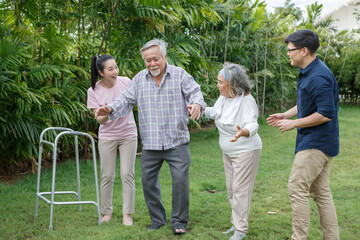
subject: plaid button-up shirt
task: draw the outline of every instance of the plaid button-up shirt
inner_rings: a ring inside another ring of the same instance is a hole
[[[122,95],[108,105],[113,110],[109,117],[112,120],[128,114],[136,104],[138,108],[139,130],[144,150],[166,150],[188,142],[190,137],[187,125],[189,121],[187,105],[196,103],[200,105],[202,113],[204,112],[206,105],[203,99],[199,84],[195,82],[192,76],[183,69],[172,65],[166,64],[166,71],[162,77],[160,86],[153,80],[147,69],[142,70],[133,78],[132,82]]]

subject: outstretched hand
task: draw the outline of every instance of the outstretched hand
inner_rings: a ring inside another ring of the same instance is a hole
[[[196,120],[198,120],[200,118],[201,114],[201,106],[198,104],[192,104],[187,106],[189,114],[191,119]]]
[[[233,139],[230,140],[230,142],[234,142],[238,140],[240,138],[242,131],[242,130],[238,124],[236,127],[238,130]]]
[[[272,127],[279,127],[280,132],[289,131],[295,128],[294,123],[294,121],[289,119],[286,119],[283,113],[277,113],[275,114],[269,115],[269,117],[267,119],[267,123]]]
[[[295,120],[284,119],[277,121],[277,126],[278,126],[280,131],[282,132],[287,131],[289,131],[295,128],[294,121]]]
[[[279,120],[280,120],[285,118],[283,113],[275,113],[277,114],[268,115],[270,116],[266,119],[269,126],[274,127],[278,127],[279,125],[278,126]]]
[[[101,116],[106,116],[110,114],[112,110],[111,108],[106,106],[101,106],[103,107],[98,108],[95,113],[95,119],[96,119]]]

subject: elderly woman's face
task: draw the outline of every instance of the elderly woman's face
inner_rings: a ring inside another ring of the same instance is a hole
[[[218,74],[218,81],[217,86],[220,92],[220,95],[225,96],[223,97],[231,98],[230,95],[230,91],[229,84],[225,77],[220,74]]]

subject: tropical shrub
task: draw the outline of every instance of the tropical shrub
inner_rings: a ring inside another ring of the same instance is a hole
[[[5,0],[0,2],[0,112],[0,164],[36,163],[40,132],[48,126],[60,126],[88,132],[96,136],[98,125],[86,107],[86,92],[89,85],[90,58],[97,53],[102,44],[101,54],[112,54],[115,58],[120,70],[119,74],[132,78],[137,73],[145,67],[139,51],[144,43],[153,38],[163,38],[168,44],[168,63],[183,67],[201,86],[203,94],[208,105],[212,106],[219,95],[216,85],[218,72],[225,61],[242,64],[246,67],[254,85],[252,93],[258,104],[260,113],[264,116],[269,111],[283,111],[296,102],[296,83],[297,69],[290,66],[283,41],[287,35],[297,29],[308,28],[319,33],[322,46],[318,54],[333,70],[339,82],[340,93],[350,100],[356,102],[359,94],[360,77],[358,65],[359,59],[359,41],[350,33],[339,33],[330,27],[330,20],[318,21],[323,5],[315,3],[308,6],[305,17],[299,17],[299,10],[288,0],[284,7],[272,13],[267,12],[265,2],[245,0],[193,0],[189,1],[181,0],[121,0],[106,32],[107,24],[116,0],[95,0],[63,1],[36,0],[18,1]],[[69,153],[73,143],[71,139],[62,144],[62,153]],[[199,122],[191,121],[189,127],[198,127],[209,120],[202,118]],[[102,43],[105,32],[107,36]]]

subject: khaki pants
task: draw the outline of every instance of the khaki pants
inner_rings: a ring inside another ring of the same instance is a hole
[[[302,240],[307,239],[310,222],[310,218],[309,195],[313,198],[318,207],[320,218],[320,222],[323,232],[323,239],[330,240],[339,240],[339,230],[336,212],[329,186],[330,165],[332,158],[328,156],[319,150],[315,149],[310,149],[308,150],[300,151],[296,153],[291,174],[288,183],[288,190],[291,202],[293,214],[292,219],[293,233],[291,239]]]
[[[246,235],[248,231],[248,219],[250,208],[251,197],[258,168],[261,150],[252,150],[254,151],[245,152],[231,155],[223,154],[224,167],[225,171],[228,196],[229,201],[232,209],[231,222],[236,230],[242,234]]]
[[[134,170],[137,147],[137,137],[120,140],[104,140],[100,139],[98,146],[100,158],[101,180],[101,212],[104,214],[112,214],[112,207],[113,185],[115,178],[115,169],[117,156],[117,152],[119,151],[120,159],[120,173],[122,185],[123,214],[133,214],[135,211],[135,189]]]

